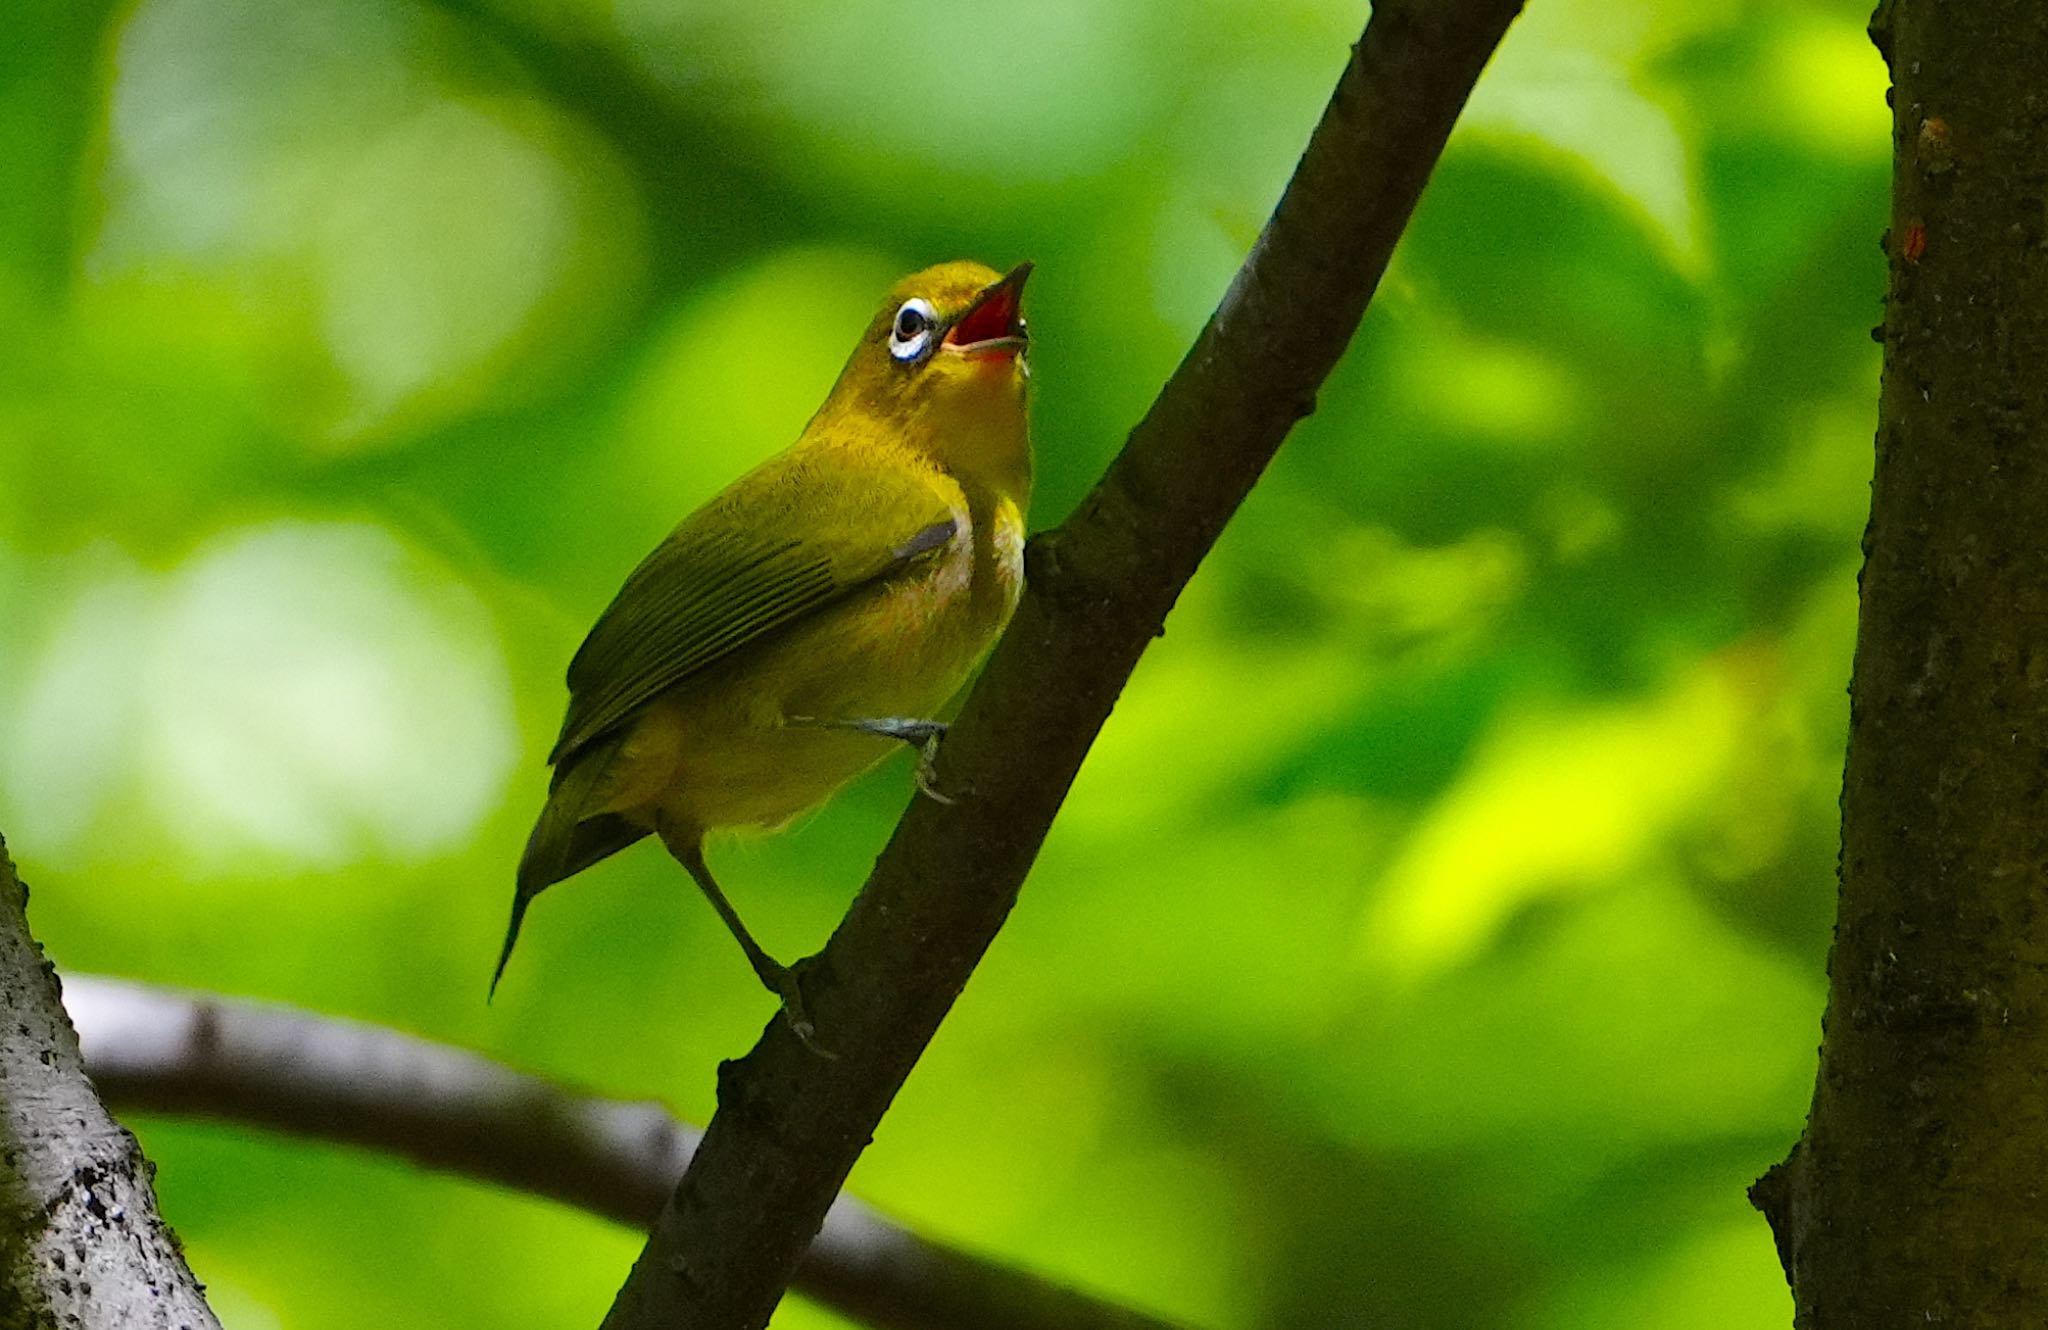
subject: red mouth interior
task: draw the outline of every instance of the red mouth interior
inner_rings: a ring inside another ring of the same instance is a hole
[[[965,345],[1012,336],[1020,331],[1017,323],[1018,293],[1013,287],[1003,287],[994,291],[949,331],[946,341],[955,345]]]

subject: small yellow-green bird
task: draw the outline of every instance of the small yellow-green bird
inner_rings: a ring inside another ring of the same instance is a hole
[[[1006,623],[1020,595],[1031,464],[1027,425],[1027,333],[1020,300],[1030,264],[1004,274],[964,260],[926,269],[897,284],[862,336],[831,392],[793,446],[758,466],[688,517],[633,571],[569,664],[569,710],[549,760],[554,769],[548,797],[524,851],[494,991],[534,896],[653,832],[700,886],[803,1038],[812,1034],[795,976],[757,946],[704,863],[703,842],[714,829],[783,826],[906,741],[929,749],[945,728],[931,716],[957,691]]]

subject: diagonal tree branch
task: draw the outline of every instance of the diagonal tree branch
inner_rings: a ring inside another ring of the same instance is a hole
[[[0,1039],[0,1326],[13,1330],[220,1330],[171,1233],[158,1216],[147,1163],[132,1136],[109,1116],[82,1069],[78,1040],[62,1006],[54,973],[27,928],[27,892],[0,842]]]
[[[753,1330],[765,1324],[834,1194],[1004,919],[1073,777],[1131,671],[1185,584],[1345,348],[1477,76],[1521,7],[1521,0],[1380,0],[1279,206],[1222,303],[1105,478],[1066,525],[1033,542],[1026,598],[937,759],[937,784],[953,801],[915,799],[861,894],[823,952],[805,964],[805,989],[828,1060],[806,1050],[778,1020],[745,1058],[721,1068],[718,1113],[604,1323],[608,1330]]]
[[[105,1099],[122,1109],[228,1120],[387,1152],[427,1167],[532,1192],[638,1228],[651,1224],[696,1147],[699,1135],[658,1104],[582,1096],[469,1052],[382,1028],[253,1003],[92,976],[69,975],[64,998],[82,1043],[89,1075]],[[800,1291],[867,1324],[896,1330],[1173,1330],[1168,1324],[986,1261],[900,1229],[848,1197],[835,1202],[793,1283]]]

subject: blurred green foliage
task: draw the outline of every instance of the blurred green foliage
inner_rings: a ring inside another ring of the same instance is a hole
[[[707,1113],[715,1061],[748,1045],[771,1006],[676,868],[644,846],[541,900],[495,1007],[482,1000],[573,645],[628,568],[683,512],[801,427],[886,283],[935,259],[1033,259],[1039,526],[1056,521],[1099,472],[1220,294],[1288,174],[1363,15],[1337,0],[1056,0],[1043,4],[465,0],[25,0],[0,59],[0,824],[36,888],[34,921],[61,964],[284,1000],[460,1041],[571,1082]],[[1214,1327],[1769,1327],[1790,1314],[1766,1233],[1741,1191],[1797,1134],[1817,1036],[1872,401],[1888,141],[1882,70],[1849,0],[1536,0],[1484,82],[1350,355],[1148,655],[1077,787],[1015,917],[855,1175],[853,1189],[926,1232]],[[141,1121],[167,1205],[230,1327],[594,1325],[639,1241],[593,1220],[353,1154],[182,1123]],[[784,837],[713,849],[745,913],[780,954],[823,940],[910,788],[897,763]],[[778,1326],[839,1324],[792,1302]]]

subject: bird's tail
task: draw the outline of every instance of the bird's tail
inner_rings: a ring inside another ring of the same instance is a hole
[[[621,741],[617,738],[591,746],[557,771],[547,801],[531,833],[517,871],[515,895],[505,938],[489,988],[493,996],[513,950],[527,909],[540,892],[643,838],[648,833],[615,814],[583,815]]]

